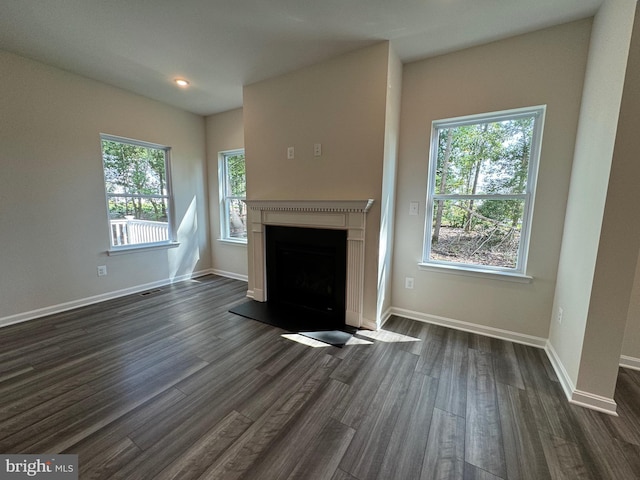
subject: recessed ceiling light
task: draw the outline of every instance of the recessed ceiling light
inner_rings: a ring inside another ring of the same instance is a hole
[[[181,78],[178,78],[174,80],[177,85],[183,88],[187,87],[190,85],[189,81],[186,80]]]

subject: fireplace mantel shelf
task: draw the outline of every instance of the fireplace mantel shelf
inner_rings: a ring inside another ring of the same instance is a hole
[[[373,198],[365,200],[245,200],[245,202],[252,210],[281,211],[318,212],[350,212],[367,213],[374,202]]]

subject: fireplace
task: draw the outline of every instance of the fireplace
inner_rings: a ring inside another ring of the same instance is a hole
[[[271,226],[295,228],[301,230],[310,229],[315,233],[326,230],[337,232],[346,237],[346,275],[344,287],[336,286],[335,290],[344,290],[344,305],[337,303],[333,306],[323,305],[320,309],[339,308],[346,324],[355,327],[376,328],[375,321],[368,321],[363,318],[365,248],[366,215],[374,201],[370,200],[346,200],[342,201],[330,200],[246,200],[249,210],[249,289],[246,296],[260,302],[270,301],[274,292],[272,282],[276,281],[269,274],[267,239]],[[323,256],[322,248],[312,245],[315,254]],[[313,301],[318,299],[312,294],[306,292],[307,299],[313,297]],[[289,272],[289,276],[298,277],[301,273]],[[276,283],[276,302],[278,287]]]
[[[345,323],[345,313],[347,249],[347,236],[345,230],[306,228],[269,225],[266,228],[266,267],[268,303],[278,308],[285,308],[321,320],[327,325],[339,327]]]

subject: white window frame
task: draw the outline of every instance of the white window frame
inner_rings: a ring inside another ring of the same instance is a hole
[[[526,275],[535,194],[546,106],[540,105],[503,111],[438,120],[432,122],[425,222],[423,249],[423,258],[419,265],[422,269],[434,269],[451,273],[469,274],[473,276],[494,276],[498,275],[518,280],[528,281],[532,278]],[[481,123],[489,123],[515,119],[534,116],[534,124],[528,170],[526,191],[522,194],[485,194],[473,195],[439,194],[435,191],[437,168],[439,130]],[[431,249],[434,202],[441,199],[450,200],[475,199],[480,200],[515,200],[524,200],[521,236],[515,268],[471,264],[430,259]]]
[[[129,138],[106,134],[100,134],[100,149],[103,169],[103,173],[109,242],[110,247],[107,253],[110,255],[116,255],[145,250],[172,248],[179,246],[179,244],[176,240],[176,235],[175,222],[173,213],[174,209],[174,199],[172,186],[171,169],[171,147],[164,145],[147,142]],[[154,195],[132,194],[127,196],[135,198],[150,199],[165,199],[167,203],[167,219],[168,239],[164,241],[116,245],[113,244],[113,238],[109,208],[109,197],[122,197],[122,194],[111,194],[107,192],[104,165],[104,159],[102,141],[109,141],[146,148],[150,148],[164,151],[165,163],[165,172],[166,194],[162,195]]]
[[[219,152],[218,157],[218,173],[219,197],[220,219],[220,237],[219,241],[227,243],[243,245],[247,245],[247,238],[230,237],[230,224],[228,203],[233,200],[246,200],[246,196],[237,196],[229,195],[227,190],[228,186],[227,177],[227,158],[239,155],[245,156],[245,149],[236,149]],[[245,158],[245,181],[246,179],[246,156]]]

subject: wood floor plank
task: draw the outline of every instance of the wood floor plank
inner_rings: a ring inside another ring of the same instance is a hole
[[[598,480],[599,478],[593,467],[590,464],[589,459],[584,457],[581,448],[573,442],[553,435],[545,431],[541,431],[540,436],[545,454],[546,461],[553,480]]]
[[[426,449],[437,392],[438,381],[434,378],[426,376],[416,372],[412,377],[410,385],[391,436],[388,447],[385,452],[382,464],[376,478],[380,480],[401,480],[420,477]]]
[[[111,478],[113,474],[136,457],[142,452],[129,438],[125,437],[119,441],[100,451],[89,460],[83,459],[79,464],[79,477],[83,479],[100,480],[107,480]]]
[[[618,448],[618,444],[612,441],[605,424],[606,415],[590,410],[573,406],[572,411],[576,418],[580,420],[576,427],[583,436],[580,439],[580,446],[584,448],[584,456],[590,459],[598,459],[597,463],[591,462],[590,467],[601,480],[615,480],[623,478],[634,478],[634,473],[623,452]]]
[[[345,396],[349,386],[329,378],[324,388],[316,391],[288,424],[286,429],[273,441],[269,447],[244,475],[246,479],[257,478],[289,478],[297,469],[299,477],[305,471],[329,478],[335,471],[346,449],[355,433],[353,429],[331,418],[331,414],[339,400]]]
[[[76,454],[82,459],[82,463],[90,461],[97,465],[99,461],[93,461],[94,457],[99,456],[105,451],[109,451],[125,439],[130,440],[131,433],[149,424],[157,421],[165,415],[167,410],[181,400],[185,398],[184,394],[175,388],[171,388],[160,393],[140,406],[69,447],[63,452]]]
[[[0,421],[4,421],[9,418],[20,414],[31,409],[36,408],[41,404],[49,402],[70,392],[80,388],[85,388],[85,382],[72,378],[57,384],[46,386],[39,390],[31,388],[28,392],[23,390],[23,396],[17,398],[12,395],[2,401],[0,405]]]
[[[623,454],[635,476],[634,478],[640,478],[640,447],[634,444],[630,444],[618,439],[615,439],[615,443],[617,447]]]
[[[205,472],[210,465],[248,429],[252,421],[237,412],[233,411],[207,433],[201,437],[190,447],[156,476],[155,480],[168,480],[173,479],[184,480],[197,479]]]
[[[10,364],[10,362],[5,362],[3,366],[3,370],[0,374],[0,384],[5,381],[14,378],[22,376],[33,372],[34,368],[30,365],[26,365],[20,361],[20,363],[16,362],[15,366]]]
[[[121,371],[125,366],[130,373],[136,371],[133,364],[137,359],[141,361],[141,368],[146,368],[146,363],[150,354],[158,354],[160,348],[171,344],[170,338],[166,336],[166,332],[158,331],[133,339],[125,339],[117,346],[88,353],[79,357],[71,353],[64,363],[58,363],[50,365],[45,369],[34,370],[33,374],[4,382],[0,387],[0,395],[5,403],[19,400],[52,387],[55,391],[58,385],[62,384],[78,386],[113,371]]]
[[[392,316],[380,332],[359,332],[356,337],[369,343],[339,347],[313,348],[282,338],[283,330],[231,314],[228,308],[245,300],[247,283],[210,275],[156,289],[147,295],[130,295],[30,321],[0,328],[0,451],[16,453],[78,453],[81,479],[109,479],[200,478],[344,480],[396,479],[537,480],[625,480],[640,477],[640,373],[621,368],[616,393],[619,417],[611,417],[569,404],[544,350]]]
[[[207,388],[198,390],[172,405],[163,412],[157,412],[155,420],[134,430],[129,435],[136,444],[145,451],[152,449],[160,450],[163,456],[179,455],[182,447],[186,448],[192,443],[193,439],[202,435],[248,398],[253,397],[260,388],[270,380],[267,376],[256,370],[252,370],[240,376],[228,379],[215,384],[207,384]],[[172,444],[167,446],[163,445],[166,438],[172,438]],[[168,451],[161,451],[166,447]]]
[[[27,427],[0,441],[0,451],[23,451],[27,453],[52,452],[60,452],[127,413],[206,365],[204,362],[192,359],[185,359],[174,363],[161,363],[127,380],[127,384],[117,385],[100,393],[86,398],[32,425]],[[170,369],[166,368],[170,364]]]
[[[367,363],[370,356],[374,350],[367,345],[357,345],[352,347],[343,348],[340,357],[342,360],[339,366],[334,371],[330,377],[347,384],[352,384],[356,376],[364,367]]]
[[[551,380],[540,360],[538,349],[528,346],[515,344],[514,348],[522,374],[522,377],[536,421],[537,428],[557,437],[567,440],[579,445],[580,441],[573,420],[573,416],[569,405],[559,384]]]
[[[381,466],[392,435],[401,407],[408,392],[409,386],[417,361],[417,356],[399,349],[393,357],[393,361],[386,376],[373,396],[361,404],[368,412],[356,422],[348,423],[353,418],[346,413],[342,421],[356,429],[356,433],[340,464],[341,469],[359,478],[374,478]]]
[[[416,366],[416,372],[436,378],[440,378],[442,374],[445,357],[445,348],[446,342],[441,340],[438,337],[434,339],[427,339]]]
[[[27,427],[44,420],[54,414],[74,405],[87,398],[95,394],[96,390],[90,386],[85,384],[40,404],[32,408],[26,409],[20,413],[0,422],[0,439],[3,439]]]
[[[498,477],[471,464],[465,463],[463,480],[504,480],[502,477]]]
[[[270,442],[281,434],[297,413],[321,386],[328,381],[331,372],[335,366],[331,357],[327,355],[322,362],[303,382],[288,395],[284,396],[271,407],[263,416],[256,420],[240,439],[232,445],[218,461],[203,474],[202,478],[236,479],[241,478],[251,470],[253,466],[269,447]]]
[[[506,478],[506,466],[504,453],[502,432],[498,405],[498,401],[491,354],[472,349],[469,352],[469,360],[467,392],[466,428],[465,441],[465,461],[497,476],[502,478]]]
[[[318,452],[316,449],[307,449],[305,453],[301,456],[295,468],[287,478],[289,480],[328,479],[332,478],[336,471],[341,460],[355,433],[353,429],[335,420],[329,418],[317,439],[315,443],[323,448]]]
[[[335,473],[331,479],[332,480],[360,480],[358,479],[357,479],[351,475],[339,469],[335,471]]]
[[[608,416],[603,418],[604,423],[609,430],[612,436],[628,443],[640,446],[640,400],[640,383],[634,379],[634,374],[638,373],[627,369],[621,368],[618,375],[615,399],[617,403],[619,416]]]
[[[467,388],[467,374],[469,365],[468,358],[468,333],[451,330],[447,332],[442,371],[439,377],[439,385],[436,403],[436,407],[462,417],[466,416]]]
[[[516,387],[499,383],[495,384],[497,388],[497,395],[503,438],[507,475],[510,480],[551,480],[551,474],[548,468],[543,448],[526,392]]]
[[[464,473],[464,448],[465,426],[464,418],[438,408],[434,408],[420,480],[462,480]]]
[[[264,382],[252,397],[248,399],[238,406],[238,410],[248,417],[257,420],[262,416],[276,403],[281,399],[284,393],[289,392],[293,389],[298,387],[301,381],[303,380],[322,362],[327,360],[326,355],[322,349],[314,349],[314,352],[308,352],[306,356],[300,361],[290,365],[286,372],[272,377],[266,374],[263,374],[269,378],[269,382]]]
[[[367,361],[367,366],[359,369],[349,384],[351,387],[347,396],[340,402],[333,417],[351,427],[357,429],[368,411],[368,406],[383,382],[391,382],[393,379],[391,377],[393,370],[399,360],[395,358],[394,349],[387,344],[383,344],[373,352]],[[382,373],[379,375],[371,375],[372,371]]]
[[[469,348],[472,349],[487,353],[489,353],[493,351],[492,341],[493,339],[489,337],[482,335],[469,333]]]
[[[493,354],[493,361],[494,373],[496,381],[507,385],[511,385],[522,390],[526,389],[525,388],[517,357],[515,352],[513,343],[493,338],[491,341],[491,351]]]

